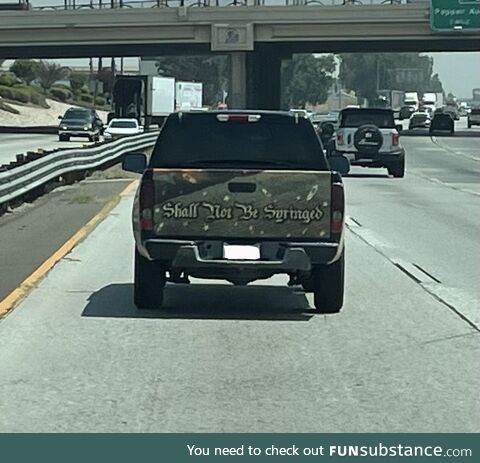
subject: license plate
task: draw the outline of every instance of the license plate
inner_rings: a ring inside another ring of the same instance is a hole
[[[253,245],[229,245],[225,244],[223,248],[223,255],[224,259],[231,260],[260,260],[260,250],[259,246]]]

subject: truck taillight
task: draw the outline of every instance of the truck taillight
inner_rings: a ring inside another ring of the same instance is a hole
[[[155,199],[155,192],[154,183],[153,179],[147,178],[142,181],[140,189],[139,199],[140,211],[140,229],[143,230],[149,231],[153,230],[153,210]]]
[[[400,134],[396,132],[395,131],[392,135],[392,145],[394,146],[398,146],[399,142]]]
[[[344,219],[344,205],[345,201],[343,184],[339,183],[332,183],[331,204],[331,235],[339,235],[342,231]]]
[[[342,145],[344,144],[344,140],[343,133],[339,132],[336,137],[337,143],[338,145]]]

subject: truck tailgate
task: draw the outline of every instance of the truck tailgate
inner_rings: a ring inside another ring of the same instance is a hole
[[[153,169],[152,174],[155,190],[154,196],[153,221],[154,234],[160,237],[202,239],[225,238],[229,239],[244,238],[279,239],[310,239],[329,238],[330,232],[331,172],[313,171],[205,169]]]

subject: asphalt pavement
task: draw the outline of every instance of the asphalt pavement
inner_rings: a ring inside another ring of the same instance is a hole
[[[402,138],[407,154],[407,171],[405,179],[386,178],[386,170],[355,167],[345,180],[347,201],[346,268],[346,302],[341,314],[321,317],[312,311],[312,299],[298,288],[288,288],[283,275],[242,288],[219,281],[196,280],[190,285],[168,285],[165,306],[162,310],[138,312],[132,304],[132,272],[133,244],[130,219],[132,194],[126,196],[99,226],[65,258],[61,260],[20,305],[0,322],[0,431],[17,432],[111,432],[461,432],[479,432],[480,348],[479,240],[480,202],[478,150],[468,140],[420,137]]]
[[[0,301],[14,290],[80,228],[90,221],[104,206],[116,196],[130,183],[130,178],[107,180],[88,180],[68,186],[61,187],[39,198],[33,203],[25,203],[20,207],[0,217]]]
[[[17,154],[23,154],[29,151],[37,151],[37,149],[42,149],[47,150],[57,148],[73,148],[91,144],[87,139],[79,138],[77,137],[68,142],[58,142],[58,135],[46,134],[12,134],[0,133],[0,165],[5,164],[15,160]]]

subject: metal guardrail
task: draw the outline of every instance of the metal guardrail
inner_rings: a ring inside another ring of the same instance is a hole
[[[154,144],[159,132],[150,132],[145,134],[124,138],[92,148],[64,150],[47,154],[41,158],[0,173],[0,205],[6,204],[59,177],[74,172],[94,169],[118,158],[128,151],[147,148]]]
[[[255,6],[307,6],[311,5],[326,6],[370,5],[396,5],[414,3],[416,0],[110,0],[65,0],[63,5],[47,6],[35,6],[31,4],[31,9],[38,10],[72,10],[87,9],[136,8],[201,7]]]

